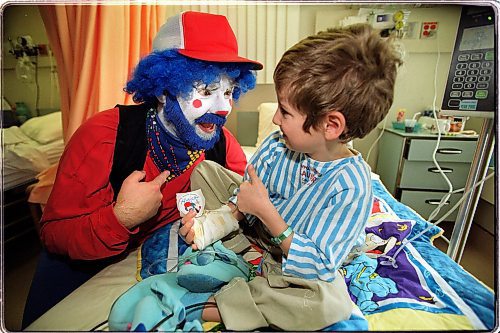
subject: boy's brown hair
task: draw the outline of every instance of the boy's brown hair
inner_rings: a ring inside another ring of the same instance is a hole
[[[340,111],[346,119],[346,128],[339,138],[342,142],[364,137],[385,117],[393,101],[394,87],[398,66],[402,64],[400,57],[393,46],[390,39],[384,38],[368,24],[358,24],[340,29],[330,29],[304,39],[285,52],[274,71],[274,80],[277,93],[286,96],[288,102],[307,117],[303,127],[307,133],[312,125],[315,129],[328,112],[335,110]]]

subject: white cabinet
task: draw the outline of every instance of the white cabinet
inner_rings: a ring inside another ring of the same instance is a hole
[[[380,141],[377,168],[376,172],[380,175],[382,181],[395,198],[414,209],[423,217],[427,219],[442,198],[448,191],[449,185],[439,172],[433,161],[433,153],[436,148],[437,136],[426,132],[422,133],[406,133],[400,130],[386,129],[383,134]],[[456,136],[442,136],[436,154],[436,158],[441,168],[452,184],[454,190],[459,189],[465,186],[476,146],[478,137]],[[434,220],[439,218],[461,198],[462,194],[454,194],[449,199]],[[456,209],[455,212],[447,217],[446,221],[454,221],[457,213]]]

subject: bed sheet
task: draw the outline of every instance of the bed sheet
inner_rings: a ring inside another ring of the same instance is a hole
[[[395,200],[374,174],[372,182],[376,199],[366,233],[377,236],[372,243],[367,242],[367,248],[358,250],[365,253],[342,267],[342,271],[348,284],[352,299],[360,308],[367,319],[370,330],[379,331],[452,330],[465,330],[492,329],[495,324],[495,297],[493,291],[469,274],[447,256],[432,245],[432,240],[442,232],[440,228],[432,226],[411,209]],[[135,277],[137,265],[137,251],[131,253],[122,261],[106,268],[88,281],[32,324],[26,329],[38,331],[88,331],[106,320],[113,302],[136,282]],[[406,239],[410,239],[428,228],[424,234],[405,246],[396,257],[397,269],[391,265],[380,265],[380,261],[390,261],[386,258],[393,256]],[[377,241],[381,240],[385,241],[382,251]]]
[[[2,173],[3,189],[7,190],[16,186],[33,180],[38,173],[48,168],[58,161],[64,149],[64,142],[61,135],[55,136],[50,140],[46,140],[38,141],[26,134],[22,127],[14,126],[2,129],[2,136],[3,140],[2,151],[2,160],[3,164]],[[31,134],[33,131],[26,131]],[[43,126],[44,122],[39,125]],[[55,117],[51,115],[51,118]]]

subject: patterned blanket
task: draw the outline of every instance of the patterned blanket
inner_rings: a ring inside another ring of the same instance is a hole
[[[345,277],[352,300],[358,305],[368,321],[370,330],[384,331],[391,330],[443,330],[492,329],[494,325],[494,295],[492,291],[465,271],[442,252],[432,245],[432,240],[441,234],[441,229],[428,223],[412,210],[396,201],[378,180],[373,180],[374,193],[376,197],[371,215],[366,229],[367,237],[365,246],[358,250],[358,255],[353,257],[350,262],[341,268]]]
[[[368,329],[376,331],[453,330],[480,330],[492,329],[495,324],[494,310],[495,306],[494,293],[453,261],[444,253],[432,245],[432,240],[442,234],[442,229],[427,222],[411,209],[393,198],[378,179],[373,179],[372,183],[375,196],[372,212],[366,228],[366,244],[351,255],[348,263],[342,266],[341,271],[346,281],[352,300],[357,306],[355,313],[361,315],[360,310],[368,322]],[[175,270],[176,262],[165,258],[176,258],[175,253],[183,252],[183,242],[179,239],[176,225],[172,224],[163,228],[143,245],[138,262],[138,279]],[[345,321],[324,330],[361,330],[359,316],[353,316],[353,321]]]

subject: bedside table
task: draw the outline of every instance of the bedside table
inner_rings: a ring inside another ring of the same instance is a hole
[[[379,144],[379,152],[376,172],[380,175],[381,180],[396,199],[413,209],[426,219],[437,206],[442,197],[449,191],[448,185],[434,164],[432,157],[437,141],[437,135],[427,132],[407,133],[402,130],[391,129],[385,129]],[[465,186],[477,143],[477,136],[453,136],[443,135],[435,158],[453,186],[453,190],[459,189]],[[462,196],[460,192],[451,196],[434,220],[440,219]],[[457,209],[444,220],[448,221],[455,221],[458,209]]]

